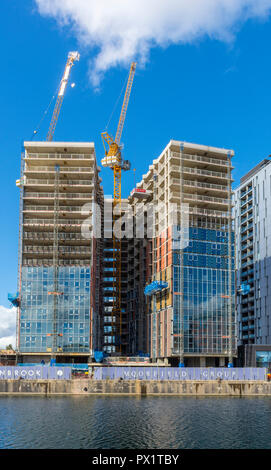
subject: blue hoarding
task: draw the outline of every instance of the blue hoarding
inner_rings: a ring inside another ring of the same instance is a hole
[[[189,368],[157,367],[122,367],[94,367],[94,379],[101,380],[111,379],[138,380],[136,379],[147,380],[215,380],[219,379],[226,380],[266,380],[266,368],[260,368]]]
[[[0,380],[7,379],[25,379],[32,380],[45,379],[52,380],[50,379],[61,380],[69,380],[71,377],[71,367],[61,367],[39,366],[27,366],[10,366],[0,367]]]

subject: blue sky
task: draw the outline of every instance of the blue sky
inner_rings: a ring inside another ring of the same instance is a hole
[[[271,125],[270,121],[271,95],[270,77],[271,73],[270,49],[271,29],[270,19],[267,14],[262,19],[251,18],[242,24],[237,21],[234,37],[226,41],[204,35],[189,41],[149,48],[149,54],[144,66],[138,66],[122,139],[124,143],[124,158],[131,160],[138,181],[153,159],[159,155],[170,139],[184,140],[202,144],[235,149],[234,170],[235,186],[241,176],[271,152]],[[128,72],[128,68],[120,62],[109,67],[99,85],[99,91],[95,90],[89,78],[89,60],[97,54],[97,44],[94,49],[78,42],[78,35],[69,27],[60,27],[53,17],[41,15],[34,0],[1,0],[1,79],[0,95],[1,103],[1,191],[2,195],[0,244],[1,248],[0,305],[8,307],[7,291],[16,291],[19,208],[19,192],[14,183],[20,173],[20,153],[23,140],[29,140],[60,81],[64,69],[67,53],[71,50],[79,50],[82,59],[73,67],[71,82],[77,83],[75,88],[68,87],[55,134],[55,140],[68,141],[95,141],[98,162],[104,156],[100,133],[104,130]],[[109,169],[102,169],[103,186],[106,194],[112,193],[113,175]],[[134,184],[134,173],[130,172],[123,175],[123,195],[127,196]],[[45,140],[51,116],[52,109],[44,120],[36,140]],[[120,107],[118,107],[109,131],[115,133]]]

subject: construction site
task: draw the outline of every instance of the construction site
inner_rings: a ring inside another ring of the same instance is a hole
[[[94,142],[57,142],[53,140],[54,133],[72,66],[80,57],[77,52],[70,52],[61,83],[46,141],[25,141],[21,159],[21,175],[17,183],[20,193],[18,293],[9,295],[10,302],[17,307],[17,361],[24,364],[47,363],[66,364],[129,360],[164,365],[192,367],[215,367],[232,366],[237,353],[235,305],[235,243],[232,209],[232,167],[233,150],[191,143],[180,140],[171,140],[158,157],[149,161],[149,167],[126,199],[121,196],[121,172],[130,170],[130,162],[121,157],[121,139],[137,64],[132,62],[126,85],[118,126],[114,137],[104,131],[101,136],[106,151],[102,159],[96,157]],[[112,172],[112,200],[105,199],[100,167]]]

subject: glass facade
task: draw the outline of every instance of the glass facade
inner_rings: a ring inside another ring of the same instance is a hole
[[[58,320],[57,333],[64,336],[57,336],[57,347],[60,352],[77,352],[88,353],[90,350],[90,267],[59,267],[58,280],[58,284],[60,295],[57,296],[57,314]],[[52,336],[48,336],[53,332],[53,314],[54,296],[49,294],[53,289],[53,267],[22,267],[21,300],[20,331],[20,352],[51,352],[52,344]]]
[[[264,367],[270,369],[271,369],[271,351],[256,351],[256,366],[259,367]]]
[[[182,304],[183,311],[184,353],[226,354],[229,350],[229,293],[228,284],[229,280],[228,269],[228,233],[224,231],[199,228],[189,228],[189,244],[183,251],[183,266],[181,266],[180,254],[179,250],[174,250],[173,259],[173,280],[174,304],[173,327],[173,353],[178,355],[180,348],[179,340],[181,330],[180,317],[180,309]],[[231,275],[232,321],[233,350],[235,345],[235,328],[234,295],[235,291],[234,280],[234,236],[232,232],[231,254],[232,258]],[[183,270],[183,287],[181,281],[181,274]]]

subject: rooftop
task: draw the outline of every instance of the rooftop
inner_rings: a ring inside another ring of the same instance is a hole
[[[240,185],[241,185],[249,179],[251,178],[263,168],[268,165],[270,164],[271,160],[265,159],[264,159],[247,173],[240,179]]]
[[[24,141],[24,148],[32,152],[37,152],[37,153],[46,151],[54,153],[55,152],[60,152],[58,151],[70,153],[75,151],[83,153],[87,151],[93,152],[94,148],[94,142],[52,142],[42,141],[38,142],[30,141]]]

